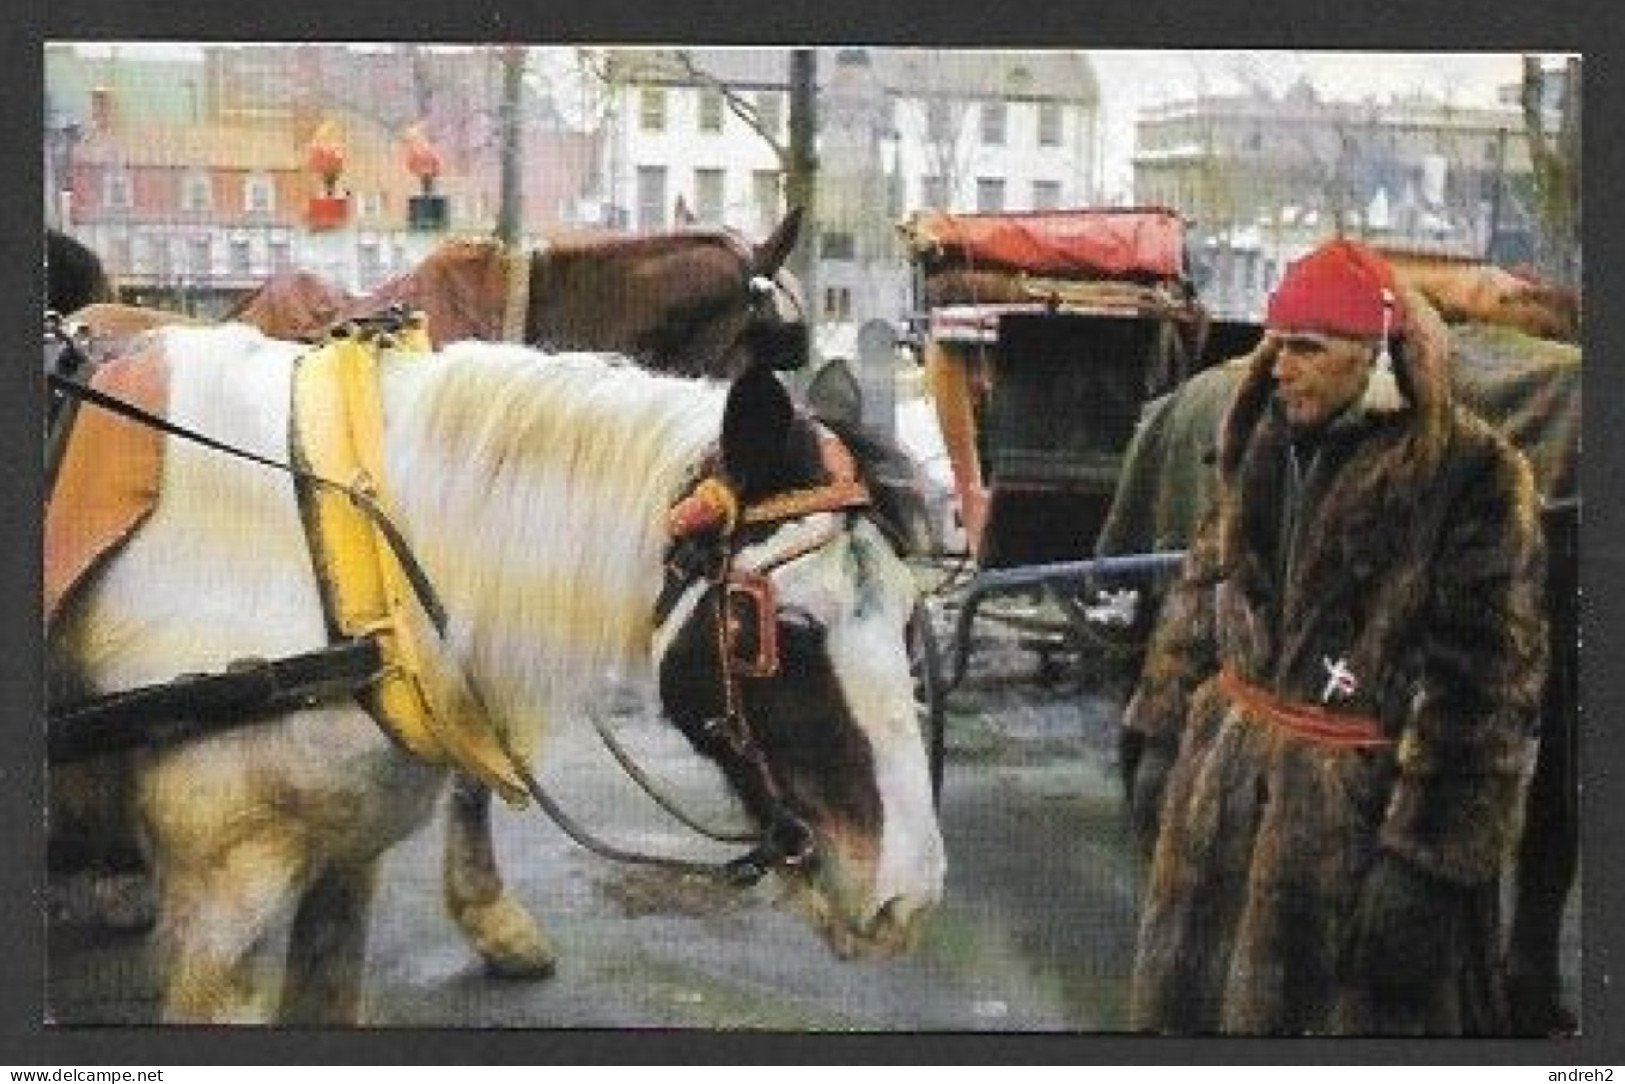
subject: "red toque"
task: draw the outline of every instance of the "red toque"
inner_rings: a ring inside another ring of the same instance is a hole
[[[1386,260],[1367,247],[1348,240],[1331,240],[1290,265],[1280,284],[1269,300],[1265,326],[1275,331],[1311,331],[1358,339],[1375,339],[1393,331],[1400,322],[1401,311],[1393,273]]]

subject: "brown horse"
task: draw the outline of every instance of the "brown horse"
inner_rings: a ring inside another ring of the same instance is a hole
[[[1473,323],[1511,328],[1536,338],[1572,343],[1578,340],[1580,316],[1576,292],[1543,282],[1528,274],[1521,274],[1479,261],[1411,250],[1384,248],[1382,253],[1389,261],[1399,282],[1422,293],[1447,324]]]
[[[582,234],[527,253],[512,253],[491,238],[448,240],[415,268],[360,298],[307,272],[291,271],[272,278],[227,314],[277,339],[314,339],[335,324],[397,304],[424,312],[436,346],[462,339],[519,341],[553,350],[590,349],[627,354],[652,370],[682,375],[733,376],[755,361],[783,369],[799,367],[806,359],[806,333],[799,287],[782,266],[799,233],[800,211],[792,211],[763,242],[754,245],[727,229],[691,229],[644,235]]]

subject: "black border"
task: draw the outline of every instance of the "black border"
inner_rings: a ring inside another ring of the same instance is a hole
[[[9,438],[0,470],[0,507],[7,512],[6,551],[0,569],[11,650],[0,652],[0,735],[0,1038],[0,1064],[46,1068],[78,1065],[521,1064],[1208,1064],[1603,1065],[1622,1062],[1621,1018],[1611,988],[1619,926],[1619,786],[1623,708],[1615,634],[1625,634],[1618,589],[1625,553],[1618,495],[1620,434],[1625,431],[1619,352],[1621,153],[1618,18],[1602,0],[1523,0],[1295,5],[1240,0],[1014,1],[1000,5],[922,0],[745,3],[741,0],[567,0],[568,5],[476,0],[285,0],[251,5],[205,6],[194,0],[44,0],[6,18],[28,24],[3,43],[6,131],[14,134],[5,190],[14,213],[0,216],[0,292],[12,361],[0,366],[0,415]],[[38,402],[41,394],[34,353],[39,289],[41,44],[51,38],[81,39],[450,41],[563,43],[834,44],[1111,48],[1190,48],[1581,52],[1585,57],[1586,402],[1583,489],[1588,498],[1582,531],[1583,959],[1583,1036],[1568,1041],[1185,1040],[1086,1035],[831,1035],[681,1032],[395,1030],[344,1032],[134,1029],[45,1029],[41,1024],[42,728],[40,723]]]

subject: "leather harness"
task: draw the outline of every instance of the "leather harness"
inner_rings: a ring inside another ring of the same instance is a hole
[[[751,568],[734,568],[742,543],[738,527],[775,524],[815,514],[857,509],[871,502],[850,453],[837,437],[820,426],[820,453],[829,481],[741,507],[730,483],[713,472],[668,514],[674,553],[710,552],[701,574],[718,588],[714,616],[725,711],[702,728],[715,756],[738,764],[748,803],[762,814],[767,836],[749,853],[721,866],[638,854],[601,844],[573,823],[545,793],[490,718],[472,686],[454,712],[440,705],[425,682],[407,598],[415,598],[438,633],[444,631],[445,616],[427,578],[387,515],[381,457],[382,416],[376,381],[377,348],[388,345],[409,356],[430,350],[422,319],[395,312],[376,322],[353,322],[296,361],[291,464],[280,463],[222,443],[53,372],[48,380],[52,390],[75,401],[84,400],[160,430],[295,476],[328,620],[336,640],[324,649],[274,661],[244,659],[222,674],[196,675],[50,708],[50,748],[53,760],[79,759],[148,744],[181,740],[239,726],[279,711],[356,691],[381,729],[414,757],[432,763],[453,764],[519,805],[528,794],[576,841],[599,855],[751,883],[776,866],[798,866],[813,858],[813,833],[788,807],[741,703],[741,679],[770,677],[777,672],[776,605],[769,572],[830,543],[842,529],[837,525]],[[669,559],[666,584],[655,606],[655,623],[664,623],[676,598],[697,580],[695,564]],[[757,635],[753,657],[741,660],[736,649],[742,631],[729,602],[746,598]]]

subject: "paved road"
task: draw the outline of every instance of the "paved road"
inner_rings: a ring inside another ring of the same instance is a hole
[[[942,813],[950,864],[945,901],[912,957],[901,961],[838,962],[796,915],[779,907],[770,881],[745,892],[608,862],[581,851],[537,813],[497,812],[498,845],[515,891],[546,924],[561,954],[558,972],[544,983],[487,978],[439,905],[440,826],[432,825],[400,846],[388,861],[371,940],[368,1018],[379,1025],[733,1028],[787,1030],[1095,1031],[1121,1025],[1138,878],[1123,835],[1116,780],[1109,759],[1110,705],[1034,681],[1034,655],[1006,650],[954,697]],[[150,970],[141,938],[107,936],[59,924],[51,940],[50,1004],[60,1022],[118,1023],[150,1020],[154,1010]],[[674,824],[632,788],[591,736],[563,742],[543,773],[565,805],[602,833],[622,843],[693,853],[705,844]],[[704,803],[720,787],[708,768],[656,722],[622,718],[623,739],[681,794]]]
[[[1113,699],[1043,682],[1034,656],[1004,637],[978,651],[971,677],[953,697],[942,818],[950,862],[946,898],[912,957],[901,961],[847,963],[835,960],[799,918],[777,906],[769,882],[744,892],[605,862],[580,850],[537,813],[497,812],[498,843],[511,884],[547,926],[561,955],[557,974],[542,983],[487,978],[439,905],[439,823],[405,842],[389,859],[371,939],[367,1020],[375,1025],[558,1028],[671,1028],[857,1031],[1108,1032],[1122,1028],[1141,870],[1126,836],[1112,751]],[[59,924],[52,936],[50,1002],[62,1022],[127,1023],[153,1018],[151,974],[140,937],[109,938]],[[593,737],[566,742],[543,773],[568,809],[621,843],[691,852],[703,842],[676,826],[631,787]],[[678,792],[700,801],[720,791],[708,768],[657,723],[623,718],[624,738]]]

